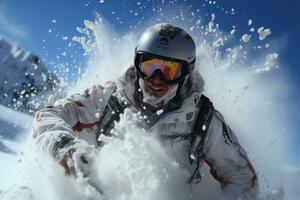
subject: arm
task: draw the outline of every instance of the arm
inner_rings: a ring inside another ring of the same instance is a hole
[[[212,176],[220,183],[224,198],[230,200],[238,199],[245,200],[251,200],[256,199],[258,191],[258,187],[257,176],[255,171],[252,165],[249,160],[245,151],[238,142],[235,135],[225,122],[223,117],[220,113],[216,112],[212,120],[204,148],[205,161],[209,165]]]
[[[76,94],[64,99],[57,100],[54,105],[40,110],[36,114],[33,127],[33,141],[39,149],[50,154],[51,156],[56,157],[60,149],[72,145],[77,137],[76,136],[75,131],[80,131],[86,128],[95,128],[99,119],[96,115],[97,112],[101,113],[113,89],[113,87],[105,89],[100,86],[94,86],[91,90],[87,90],[84,94]]]

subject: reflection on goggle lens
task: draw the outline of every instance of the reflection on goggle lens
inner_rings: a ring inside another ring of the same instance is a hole
[[[160,71],[166,80],[174,80],[179,77],[181,76],[181,72],[182,64],[178,62],[170,61],[154,58],[150,59],[143,62],[142,62],[140,66],[141,71],[148,77],[151,77],[156,70],[160,70]]]

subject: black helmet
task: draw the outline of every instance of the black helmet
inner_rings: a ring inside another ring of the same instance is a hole
[[[144,79],[149,79],[150,77],[141,70],[140,66],[142,62],[151,58],[155,58],[159,59],[173,62],[180,63],[180,72],[176,77],[172,77],[172,80],[167,79],[162,76],[162,78],[166,83],[171,84],[177,83],[185,77],[185,76],[193,71],[196,57],[196,47],[194,42],[190,35],[182,29],[176,26],[166,23],[161,23],[150,27],[143,33],[138,42],[135,52],[135,66],[137,70],[139,76]]]

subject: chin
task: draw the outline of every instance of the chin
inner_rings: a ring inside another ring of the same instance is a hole
[[[154,92],[149,92],[147,93],[157,98],[159,98],[163,96],[165,94]]]

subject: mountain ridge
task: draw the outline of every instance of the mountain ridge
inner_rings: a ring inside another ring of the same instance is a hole
[[[35,105],[29,102],[35,99],[37,95],[42,95],[52,91],[59,83],[58,78],[53,74],[49,72],[39,56],[29,51],[27,51],[18,46],[11,43],[2,37],[0,37],[0,104],[23,112],[33,114],[40,105]]]

